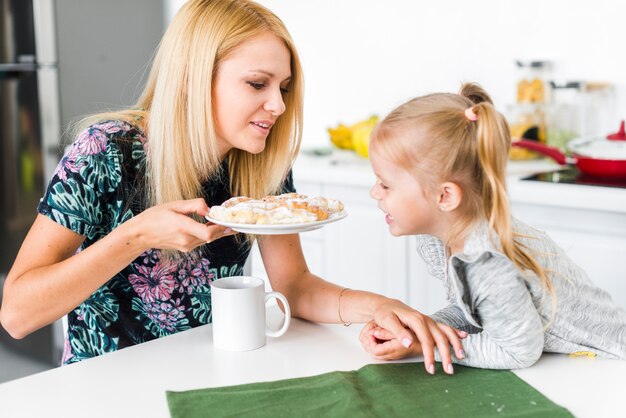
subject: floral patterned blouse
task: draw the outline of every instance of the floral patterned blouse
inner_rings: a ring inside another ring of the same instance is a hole
[[[229,236],[206,245],[202,248],[200,256],[185,258],[181,263],[162,260],[158,249],[146,251],[96,291],[85,301],[67,315],[68,325],[62,364],[72,363],[188,329],[211,322],[210,282],[223,277],[241,274],[251,246],[244,240]],[[67,150],[55,172],[46,192],[39,205],[38,212],[79,234],[86,237],[78,252],[88,247],[109,233],[119,225],[145,209],[146,203],[142,188],[134,187],[145,183],[146,154],[144,148],[147,139],[138,128],[122,121],[110,121],[91,126],[79,135],[76,140]],[[229,181],[226,161],[220,174],[203,185],[203,196],[209,206],[220,204],[231,197],[228,189]],[[294,191],[290,173],[281,192]]]

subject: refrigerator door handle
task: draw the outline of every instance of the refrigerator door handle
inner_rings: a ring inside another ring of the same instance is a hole
[[[49,182],[57,166],[62,155],[61,132],[61,122],[58,71],[55,67],[49,67],[47,68],[40,68],[38,72],[39,98],[39,107],[41,127],[41,133],[43,156],[44,180],[45,184]]]
[[[34,64],[28,63],[0,63],[0,74],[5,73],[10,73],[29,72],[36,71],[38,67]]]
[[[56,21],[54,0],[31,0],[33,3],[33,9],[35,32],[35,39],[37,60],[39,64],[48,65],[56,65],[57,61],[56,28]]]

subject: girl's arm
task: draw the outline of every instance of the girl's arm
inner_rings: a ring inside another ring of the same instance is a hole
[[[309,272],[302,251],[298,235],[263,236],[259,241],[259,246],[265,267],[274,290],[283,293],[289,301],[293,316],[317,322],[339,323],[339,295],[343,288],[325,281]],[[341,297],[341,320],[348,322],[366,322],[372,320],[389,330],[404,346],[412,346],[418,343],[412,333],[416,335],[422,349],[427,370],[431,372],[430,366],[434,366],[434,346],[439,349],[445,369],[451,362],[449,344],[460,350],[461,346],[457,336],[450,338],[444,334],[430,318],[418,312],[397,300],[363,291],[348,290]]]
[[[195,212],[201,215],[207,214],[208,208],[203,198],[169,203],[151,208],[122,224],[105,237],[77,254],[75,253],[85,238],[42,215],[38,215],[23,243],[5,283],[0,314],[0,321],[5,329],[15,338],[22,338],[34,331],[60,318],[82,303],[95,291],[149,248],[171,249],[189,251],[201,244],[224,236],[224,228],[220,226],[208,226],[194,221],[186,215]]]
[[[481,331],[481,329],[469,323],[460,307],[456,304],[451,304],[446,307],[438,311],[431,315],[431,318],[437,322],[444,324],[461,331],[468,333],[477,333]]]
[[[511,369],[528,367],[535,363],[542,354],[544,343],[544,330],[542,320],[523,279],[510,260],[501,254],[486,252],[473,261],[467,262],[455,257],[452,260],[453,269],[450,279],[455,291],[459,307],[470,324],[481,329],[479,333],[468,335],[462,342],[467,358],[456,361],[460,364],[476,367],[499,369]],[[546,297],[544,303],[550,303],[550,299]]]

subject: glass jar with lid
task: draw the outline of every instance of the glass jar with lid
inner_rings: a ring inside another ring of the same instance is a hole
[[[594,136],[601,137],[605,136],[614,129],[618,122],[615,113],[615,94],[613,86],[609,83],[599,82],[569,81],[560,83],[551,81],[552,101],[548,107],[547,122],[547,133],[546,137],[548,145],[556,146],[567,152],[566,145],[573,138],[584,136]]]
[[[546,143],[546,104],[550,96],[549,86],[545,83],[552,65],[547,61],[521,61],[516,61],[519,75],[516,86],[517,92],[515,104],[508,106],[507,111],[507,116],[510,126],[512,139],[527,139]],[[522,148],[512,147],[509,154],[510,159],[517,160],[533,159],[539,157],[537,153]]]
[[[548,75],[551,69],[551,65],[549,61],[522,61],[518,60],[516,63],[518,69],[517,96],[517,103],[545,103],[549,101],[549,90],[546,81]]]
[[[562,82],[550,81],[552,101],[548,107],[546,141],[548,145],[554,146],[560,148],[565,152],[567,143],[573,138],[581,136],[584,132],[584,99],[585,83],[581,81],[570,81]]]
[[[614,85],[610,83],[598,81],[586,81],[583,94],[583,115],[582,120],[581,135],[586,136],[603,136],[613,131],[621,119],[617,113],[617,99]]]

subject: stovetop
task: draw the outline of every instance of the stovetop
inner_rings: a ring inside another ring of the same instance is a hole
[[[569,184],[579,184],[583,185],[620,188],[626,188],[626,179],[616,179],[588,176],[590,175],[583,174],[575,168],[567,168],[569,169],[540,173],[522,178],[522,180],[526,180],[552,183]]]

